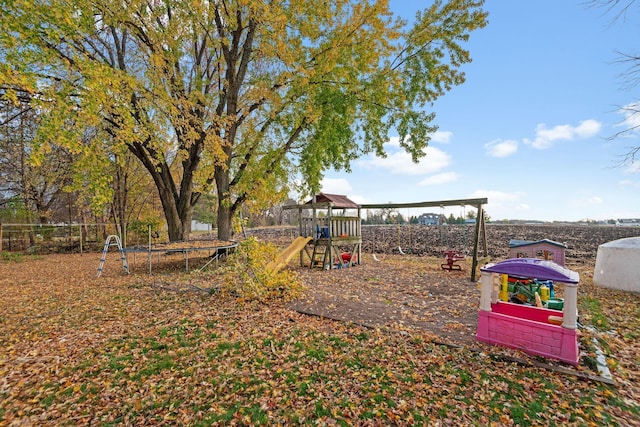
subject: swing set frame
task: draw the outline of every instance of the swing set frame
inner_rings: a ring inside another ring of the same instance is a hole
[[[407,203],[368,204],[359,205],[361,209],[383,209],[388,208],[395,209],[433,207],[458,206],[472,206],[476,208],[477,212],[475,228],[474,244],[472,258],[472,266],[471,270],[470,281],[476,282],[476,270],[478,263],[478,252],[480,240],[482,237],[483,251],[483,256],[488,257],[485,217],[483,205],[488,203],[488,198],[476,198],[474,199],[461,199],[437,201],[430,201]]]

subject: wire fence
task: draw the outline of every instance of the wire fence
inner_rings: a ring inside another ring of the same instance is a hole
[[[36,254],[93,252],[102,250],[107,236],[112,235],[120,235],[124,245],[134,245],[148,242],[147,232],[127,230],[127,227],[119,227],[112,223],[86,223],[64,224],[36,224],[14,223],[0,223],[0,253],[9,252],[23,252]]]

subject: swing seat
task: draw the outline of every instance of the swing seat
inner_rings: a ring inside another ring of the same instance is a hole
[[[462,267],[456,262],[465,260],[466,256],[460,254],[452,250],[447,251],[443,252],[446,262],[441,264],[441,268],[444,270],[462,270]]]

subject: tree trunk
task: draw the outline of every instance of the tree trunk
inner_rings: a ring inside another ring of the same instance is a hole
[[[116,228],[119,223],[122,234],[125,236],[127,235],[126,229],[127,225],[126,221],[128,192],[127,181],[127,173],[116,161],[115,171],[114,188],[113,202],[112,200],[113,207],[112,211]],[[124,243],[126,246],[126,240]]]
[[[130,151],[140,160],[151,175],[157,190],[167,224],[170,242],[179,241],[189,241],[194,200],[191,179],[197,167],[197,162],[193,162],[183,169],[183,182],[179,190],[175,186],[169,165],[165,161],[157,162],[149,153],[143,144],[136,143],[129,146]],[[198,150],[193,157],[197,157]]]
[[[181,215],[182,239],[180,240],[186,241],[190,240],[191,224],[193,213],[193,205],[189,204],[188,206],[185,206]]]
[[[220,240],[231,240],[233,235],[232,224],[232,219],[233,213],[231,197],[229,189],[229,173],[227,168],[216,166],[215,173],[215,178],[218,197],[217,233]]]
[[[160,200],[162,205],[165,218],[167,223],[169,239],[171,242],[178,241],[188,241],[190,237],[192,213],[193,210],[190,204],[184,206],[182,213],[179,211],[178,206],[170,193],[166,193],[160,192]]]
[[[179,217],[176,210],[172,209],[164,209],[164,212],[167,223],[169,239],[172,242],[177,241],[188,240],[188,233],[186,239],[183,231],[183,224]]]
[[[218,239],[223,240],[229,240],[233,237],[232,222],[232,211],[229,205],[230,200],[225,200],[224,198],[220,198],[218,204],[217,228],[218,230]]]

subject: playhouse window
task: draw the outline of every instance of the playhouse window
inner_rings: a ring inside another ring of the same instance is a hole
[[[552,251],[544,250],[541,249],[536,251],[536,257],[542,258],[548,260],[553,260],[554,258],[554,254]]]

